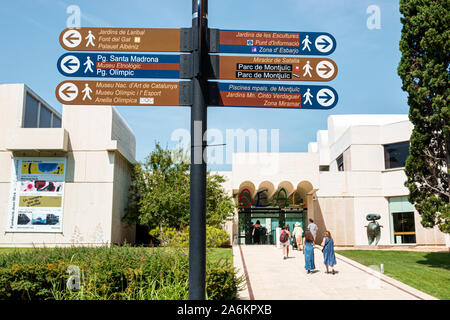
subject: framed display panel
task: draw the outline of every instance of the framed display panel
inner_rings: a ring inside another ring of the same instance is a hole
[[[9,204],[9,212],[6,232],[51,232],[58,233],[62,232],[62,225],[64,201],[64,194],[66,170],[66,159],[61,157],[16,157],[12,159],[11,186]]]

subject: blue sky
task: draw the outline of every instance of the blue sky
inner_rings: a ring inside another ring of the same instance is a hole
[[[399,44],[401,28],[398,0],[209,0],[209,27],[214,28],[236,30],[292,31],[329,32],[337,39],[337,50],[329,57],[337,63],[339,72],[335,80],[322,84],[332,86],[339,93],[339,103],[332,110],[298,110],[250,108],[208,108],[208,128],[219,129],[225,138],[226,129],[279,129],[280,143],[279,152],[306,152],[308,142],[315,141],[317,130],[326,129],[328,116],[334,114],[408,114],[407,95],[401,89],[401,81],[397,74],[397,68],[400,57]],[[69,5],[78,5],[82,11],[81,27],[117,27],[178,28],[191,26],[191,0],[130,0],[126,1],[112,0],[17,0],[3,2],[0,12],[0,36],[1,40],[0,61],[0,83],[25,83],[58,111],[62,109],[54,94],[55,87],[66,78],[58,73],[56,63],[59,57],[66,52],[59,44],[58,38],[60,33],[66,26],[67,15],[66,10]],[[190,111],[188,107],[118,107],[119,111],[134,131],[137,143],[137,160],[142,161],[152,150],[156,141],[173,146],[176,142],[171,140],[172,133],[179,128],[190,130]],[[370,15],[366,11],[370,5],[377,5],[381,11],[381,29],[368,30],[366,22]],[[214,170],[231,170],[231,164],[209,166]]]

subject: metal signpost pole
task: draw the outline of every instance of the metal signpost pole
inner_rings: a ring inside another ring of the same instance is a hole
[[[206,144],[203,140],[207,125],[207,108],[206,104],[207,98],[207,58],[208,53],[206,43],[207,27],[207,0],[193,0],[192,15],[192,23],[193,57],[194,75],[192,80],[193,88],[193,102],[191,110],[191,155],[190,178],[190,218],[189,251],[189,300],[205,300],[206,257],[206,159],[202,156],[205,154]]]

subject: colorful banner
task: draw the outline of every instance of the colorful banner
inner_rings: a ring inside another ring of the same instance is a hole
[[[66,159],[64,158],[14,158],[12,176],[8,226],[7,231],[14,232],[62,232],[62,224]]]

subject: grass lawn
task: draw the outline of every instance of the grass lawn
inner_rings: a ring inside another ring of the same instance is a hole
[[[230,262],[231,263],[233,263],[233,259],[232,250],[231,248],[210,248],[212,249],[207,249],[207,251],[206,255],[208,260],[218,261],[222,260],[226,260]]]
[[[408,285],[442,300],[450,300],[450,253],[444,252],[423,252],[401,251],[386,251],[364,250],[336,250],[337,253],[367,266],[384,264],[384,273],[387,275]]]
[[[3,254],[10,253],[16,250],[23,251],[32,250],[32,248],[0,248],[0,254]]]

